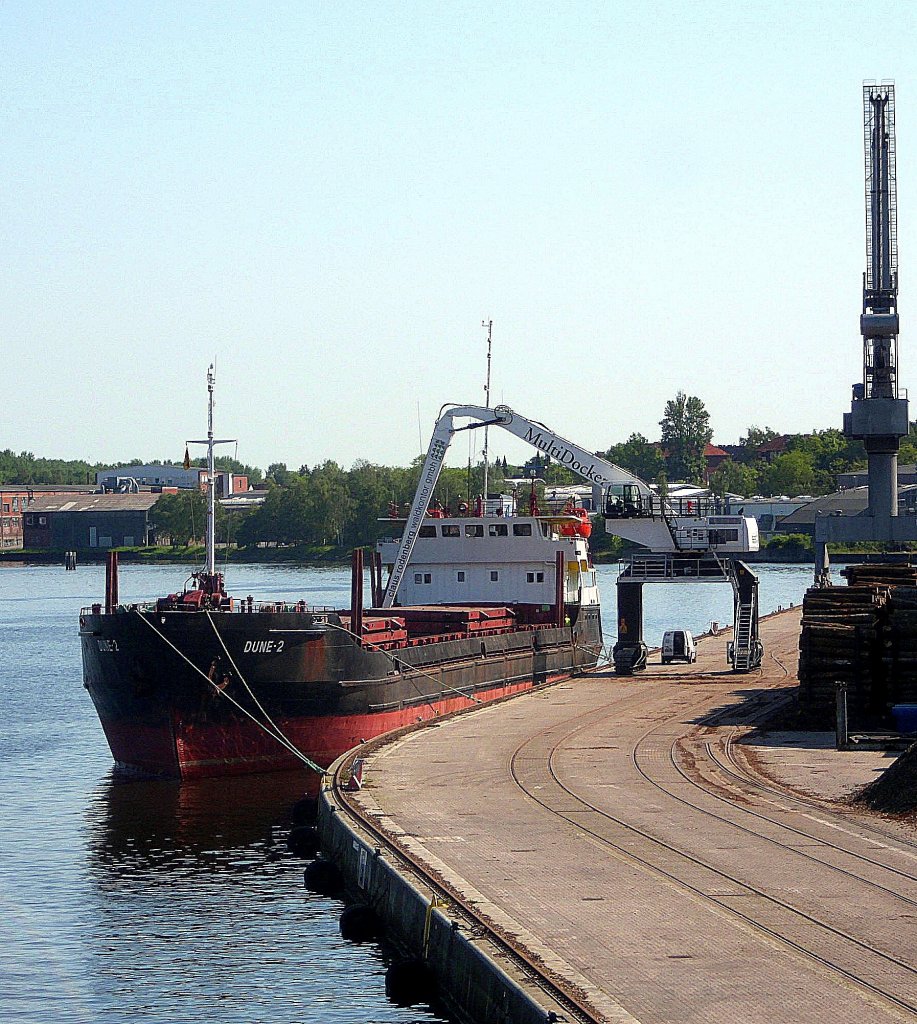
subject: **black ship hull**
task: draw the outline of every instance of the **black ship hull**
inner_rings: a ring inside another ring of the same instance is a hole
[[[360,741],[400,727],[542,685],[594,667],[602,644],[598,605],[571,609],[573,623],[562,627],[536,621],[463,634],[460,630],[405,639],[390,631],[368,639],[353,635],[339,614],[317,614],[291,606],[255,611],[118,609],[112,612],[84,611],[80,621],[84,679],[117,763],[143,772],[187,778],[286,770],[302,764],[290,745],[323,768]]]

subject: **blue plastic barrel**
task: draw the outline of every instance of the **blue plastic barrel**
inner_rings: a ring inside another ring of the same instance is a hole
[[[891,711],[896,724],[897,730],[904,733],[912,733],[917,732],[917,704],[901,704],[892,706]]]

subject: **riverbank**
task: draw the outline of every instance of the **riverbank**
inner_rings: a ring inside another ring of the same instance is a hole
[[[217,553],[218,564],[278,564],[341,567],[350,565],[352,549],[336,547],[301,546],[220,549]],[[146,564],[185,564],[202,562],[205,556],[202,545],[179,548],[131,548],[117,549],[121,563]],[[765,547],[759,551],[744,553],[740,560],[750,564],[812,565],[813,554],[791,549]],[[63,565],[65,558],[65,551],[31,550],[0,550],[0,564]],[[831,564],[898,560],[906,553],[885,555],[874,552],[830,552]],[[107,549],[96,549],[77,552],[77,564],[105,564]],[[592,559],[596,565],[613,565],[622,561],[618,554],[595,552]]]
[[[350,564],[352,550],[333,547],[295,546],[294,547],[217,549],[217,564],[278,564],[344,566]],[[206,553],[202,545],[172,548],[117,548],[120,563],[143,564],[185,564],[203,562]],[[63,565],[65,558],[65,551],[33,550],[0,550],[0,564],[5,563],[44,565]],[[108,548],[77,551],[77,564],[105,564]]]

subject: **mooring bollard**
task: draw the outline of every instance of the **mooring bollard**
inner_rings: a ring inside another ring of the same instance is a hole
[[[836,681],[836,750],[847,750],[848,740],[847,693],[847,683],[842,681]]]

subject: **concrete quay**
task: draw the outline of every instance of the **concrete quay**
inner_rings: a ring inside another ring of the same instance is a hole
[[[726,634],[701,640],[695,666],[652,664],[633,678],[598,672],[367,745],[364,788],[341,799],[335,809],[340,828],[359,817],[373,825],[363,859],[398,850],[452,899],[523,955],[583,1009],[582,1015],[527,994],[535,1009],[474,1016],[478,1020],[586,1019],[647,1024],[682,1022],[917,1022],[917,836],[914,825],[866,815],[838,801],[871,778],[895,756],[873,751],[839,753],[814,734],[755,733],[756,724],[786,700],[795,679],[799,609],[762,620],[765,663],[753,673],[735,676],[725,667]],[[489,962],[518,977],[518,967],[499,952]],[[455,908],[443,913],[442,927],[461,933]]]

